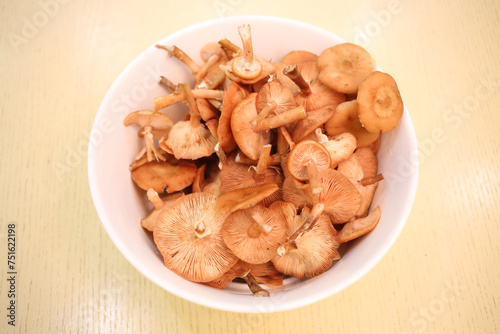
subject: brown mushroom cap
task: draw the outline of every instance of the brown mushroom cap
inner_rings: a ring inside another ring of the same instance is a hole
[[[334,90],[321,82],[318,78],[319,73],[316,62],[309,62],[303,63],[297,65],[303,78],[309,83],[310,93],[306,94],[302,93],[295,95],[295,99],[297,103],[304,106],[307,111],[314,110],[322,107],[328,105],[335,107],[346,100],[345,95]]]
[[[256,103],[257,93],[253,93],[237,104],[232,113],[231,118],[231,127],[234,138],[238,146],[245,155],[252,159],[257,160],[259,157],[262,146],[270,143],[270,135],[266,131],[256,132],[253,131],[251,121],[258,115],[256,107]]]
[[[359,119],[368,132],[379,133],[391,131],[397,126],[398,122],[404,111],[404,107],[398,87],[393,77],[386,73],[376,71],[371,74],[360,84],[357,98]]]
[[[134,125],[138,126],[142,128],[149,126],[152,128],[151,131],[155,138],[159,138],[167,135],[173,124],[172,120],[165,114],[148,110],[140,110],[128,114],[124,121],[124,126]]]
[[[300,181],[305,181],[309,179],[308,172],[306,165],[311,162],[315,165],[318,171],[325,169],[330,167],[330,155],[324,146],[313,140],[304,140],[295,145],[288,156],[287,163],[287,169],[291,176]]]
[[[370,132],[365,129],[359,120],[358,115],[358,104],[356,100],[352,100],[339,104],[335,109],[335,111],[332,116],[325,124],[325,130],[329,136],[333,136],[347,132],[352,134],[356,139],[356,143],[357,147],[361,147],[368,146],[379,138],[379,134]]]
[[[218,197],[216,205],[217,210],[224,212],[233,212],[240,209],[245,209],[255,205],[278,190],[279,186],[274,183],[269,183],[256,186],[238,189],[230,191],[223,193]]]
[[[358,45],[350,43],[343,43],[324,50],[318,58],[317,63],[320,70],[318,77],[321,82],[327,86],[339,92],[347,94],[354,93],[358,90],[359,84],[375,70],[376,66],[375,60],[371,56],[365,49]]]
[[[276,268],[285,275],[289,275],[301,279],[305,277],[312,278],[325,272],[332,266],[333,260],[341,258],[337,251],[339,244],[337,234],[330,221],[329,217],[323,214],[319,218],[315,225],[310,230],[295,241],[295,248],[282,255],[277,255],[272,261]],[[292,220],[287,220],[287,236],[289,237],[301,227],[307,218],[309,214],[304,212],[300,215],[295,215]]]
[[[302,50],[296,50],[288,52],[283,58],[282,57],[281,63],[291,65],[293,65],[306,62],[316,62],[316,61],[318,57],[317,55],[311,52]]]
[[[184,194],[180,192],[169,194],[161,198],[158,195],[153,189],[148,189],[147,195],[149,200],[154,204],[154,208],[150,212],[147,217],[141,219],[141,226],[147,230],[152,232],[156,223],[157,218],[161,211],[173,204],[177,199]]]
[[[320,108],[313,110],[308,111],[306,118],[297,122],[293,128],[292,139],[296,143],[302,140],[308,136],[330,119],[334,113],[335,107],[327,105]]]
[[[328,141],[322,143],[327,150],[330,154],[331,158],[331,167],[334,168],[342,161],[350,157],[356,148],[356,139],[352,134],[348,133],[343,133],[332,137],[328,137]]]
[[[286,241],[285,224],[280,215],[275,211],[260,205],[257,205],[248,209],[235,211],[228,217],[222,228],[222,233],[225,243],[237,257],[246,262],[252,264],[256,264],[265,263],[269,261],[275,256],[278,246]]]
[[[273,167],[269,167],[265,169],[264,173],[258,175],[256,169],[250,165],[238,163],[235,160],[236,154],[233,154],[227,158],[222,166],[220,179],[221,185],[221,192],[224,193],[242,188],[246,188],[271,183],[275,183],[278,185],[279,189],[263,199],[260,203],[265,206],[269,206],[273,202],[282,199],[282,195],[281,186],[284,181],[279,169]]]
[[[192,162],[184,161],[185,160],[179,161],[175,159],[170,159],[166,161],[159,162],[155,161],[149,162],[138,167],[131,171],[131,176],[133,180],[141,189],[147,190],[152,187],[157,193],[162,193],[164,192],[171,193],[179,191],[191,185],[194,179],[197,169],[197,168]]]
[[[153,233],[154,241],[163,257],[167,268],[184,278],[195,282],[206,282],[214,280],[226,272],[237,262],[237,258],[224,243],[221,231],[222,226],[229,214],[215,210],[216,196],[204,192],[186,195],[178,199],[169,210],[162,211],[154,228]]]
[[[344,243],[350,241],[363,235],[373,230],[377,225],[379,221],[381,216],[379,206],[378,206],[367,215],[365,218],[359,218],[353,221],[346,223],[343,227],[338,233],[339,241],[340,243]]]
[[[297,105],[294,99],[293,92],[288,88],[277,81],[273,79],[273,81],[266,83],[258,92],[256,100],[256,107],[259,114],[265,106],[266,107],[269,103],[273,102],[277,105],[273,110],[275,114],[279,114],[288,110],[296,107]]]

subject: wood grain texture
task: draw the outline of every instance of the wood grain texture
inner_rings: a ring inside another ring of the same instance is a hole
[[[0,7],[0,66],[1,164],[0,211],[0,333],[218,333],[500,333],[500,226],[500,113],[500,42],[500,2],[492,0],[450,2],[381,0],[354,2],[317,1],[305,10],[303,2],[291,1],[162,1],[31,0],[4,2]],[[347,289],[318,303],[295,310],[273,314],[240,314],[214,310],[188,302],[166,292],[141,275],[120,253],[102,227],[91,200],[87,179],[86,161],[88,137],[96,112],[109,86],[130,61],[146,48],[161,38],[188,25],[225,15],[258,14],[288,17],[317,25],[354,42],[362,42],[383,69],[395,77],[410,112],[420,145],[420,175],[417,195],[411,214],[401,235],[385,257],[365,276]],[[7,326],[6,233],[9,221],[17,224],[18,307],[16,327]],[[40,25],[29,32],[26,21]],[[397,8],[388,16],[383,16],[390,8]],[[227,4],[223,13],[217,5]],[[13,33],[23,41],[16,44]],[[43,4],[53,4],[51,11]],[[361,31],[370,38],[362,39]]]

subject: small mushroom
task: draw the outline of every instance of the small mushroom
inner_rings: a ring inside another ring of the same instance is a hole
[[[167,195],[162,198],[159,197],[157,192],[150,188],[147,192],[147,196],[149,200],[154,206],[146,218],[141,219],[141,226],[147,230],[152,232],[156,223],[157,218],[162,209],[167,208],[172,204],[180,197],[184,194],[180,192],[173,193]]]
[[[330,119],[334,113],[335,108],[331,105],[327,105],[317,109],[308,111],[306,118],[303,119],[297,122],[293,128],[292,133],[292,140],[297,143],[302,140],[308,136]]]
[[[227,154],[231,153],[237,146],[231,128],[231,116],[235,106],[243,100],[250,94],[247,89],[246,89],[237,83],[232,82],[227,88],[224,94],[223,101],[222,99],[223,107],[219,120],[218,133],[220,148]]]
[[[365,79],[375,70],[376,66],[375,60],[371,56],[365,49],[358,45],[350,43],[344,43],[328,48],[322,52],[317,61],[317,65],[319,69],[318,79],[325,85],[338,92],[349,94],[357,92],[360,84]]]
[[[155,98],[153,111],[158,111],[167,107],[183,101],[185,100],[184,94],[179,89],[180,85],[178,85],[176,89],[173,93]],[[200,89],[193,89],[191,92],[194,98],[198,99],[203,98],[201,99],[216,100],[222,100],[224,93],[222,90]]]
[[[277,184],[273,183],[269,183],[267,184],[261,184],[261,185],[233,190],[223,193],[218,197],[216,205],[216,209],[225,212],[233,212],[240,209],[245,209],[255,205],[278,190],[280,188]]]
[[[318,57],[317,55],[308,51],[300,50],[295,50],[289,52],[282,58],[281,63],[289,65],[291,65],[308,62],[316,62]]]
[[[304,140],[295,145],[288,156],[287,163],[287,169],[291,176],[300,181],[308,181],[311,188],[312,194],[319,194],[323,189],[322,185],[319,178],[319,171],[329,168],[331,160],[329,152],[325,148],[324,146],[313,140]]]
[[[194,282],[206,282],[211,281],[219,277],[229,270],[238,260],[225,244],[222,235],[221,228],[229,214],[214,209],[217,196],[204,192],[185,195],[178,199],[169,210],[162,211],[154,227],[153,233],[154,241],[163,257],[166,267],[180,276]]]
[[[377,225],[379,221],[381,216],[379,206],[377,206],[374,210],[369,213],[368,216],[354,220],[345,224],[342,229],[338,232],[339,242],[344,243],[352,240],[366,234],[374,229]]]
[[[258,117],[251,122],[254,126],[259,123],[270,114],[280,114],[296,107],[297,107],[297,103],[295,102],[293,92],[274,79],[273,81],[267,83],[258,91],[258,95],[256,101],[257,112],[259,113]]]
[[[250,208],[233,212],[227,219],[222,228],[222,233],[225,243],[238,258],[250,264],[259,264],[269,262],[276,254],[277,248],[286,241],[285,224],[278,212],[260,205],[256,205]]]
[[[242,188],[252,187],[269,183],[276,183],[280,189],[269,196],[263,199],[261,204],[268,206],[273,202],[282,199],[282,194],[281,187],[283,180],[280,170],[277,168],[268,166],[267,162],[271,148],[271,145],[265,145],[262,149],[260,157],[256,166],[249,165],[238,163],[234,160],[237,155],[233,154],[225,160],[221,170],[221,192],[223,193]]]
[[[179,88],[190,107],[190,120],[178,122],[173,126],[166,141],[166,145],[170,148],[177,159],[190,159],[194,160],[203,157],[209,156],[215,152],[216,140],[207,128],[200,121],[200,114],[190,88],[185,82]]]
[[[167,115],[147,110],[141,110],[128,114],[124,121],[124,126],[135,125],[142,128],[138,134],[143,137],[145,142],[145,146],[136,157],[136,161],[144,154],[146,153],[147,161],[150,162],[156,159],[157,161],[166,159],[161,152],[156,147],[154,140],[155,139],[168,135],[173,125],[172,120]]]
[[[379,138],[379,133],[372,133],[366,130],[359,120],[358,113],[358,104],[356,100],[352,100],[339,104],[335,109],[335,111],[332,116],[325,124],[325,130],[329,136],[335,136],[347,132],[352,134],[356,139],[356,143],[357,147],[368,146]]]
[[[268,61],[253,54],[253,48],[252,44],[250,26],[244,25],[237,28],[242,40],[243,46],[243,54],[230,60],[224,68],[227,77],[233,81],[248,84],[256,83],[275,71],[275,67]]]
[[[192,72],[194,76],[198,71],[199,71],[201,67],[190,57],[183,51],[181,49],[174,45],[175,46],[168,46],[156,44],[155,47],[167,51],[170,57],[175,57],[185,64]]]
[[[403,113],[404,107],[398,87],[393,77],[385,73],[376,71],[371,74],[360,84],[357,99],[359,119],[367,131],[374,133],[381,133],[390,131],[396,128],[397,124]]]
[[[302,234],[300,238],[297,238],[293,244],[293,248],[282,255],[277,255],[272,261],[276,268],[285,275],[289,275],[299,279],[315,277],[327,271],[332,265],[333,261],[340,258],[340,256],[337,250],[339,245],[337,234],[330,221],[329,217],[323,214],[319,216],[317,221],[307,233]],[[291,236],[310,218],[310,214],[305,210],[300,215],[296,215],[295,212],[291,212],[293,219],[287,219],[287,236]]]
[[[283,70],[284,75],[288,76],[300,89],[299,93],[295,95],[295,99],[298,104],[303,105],[306,111],[314,110],[329,105],[335,107],[339,104],[345,101],[345,94],[340,93],[323,84],[318,78],[318,69],[315,61],[292,66],[288,66]]]
[[[144,164],[132,170],[131,173],[132,180],[142,189],[147,191],[150,187],[151,188],[158,193],[173,193],[181,190],[191,185],[195,177],[197,167],[191,162],[184,160],[169,159],[169,160],[160,162],[152,161]]]
[[[329,137],[323,134],[320,129],[317,129],[316,134],[318,142],[322,144],[326,148],[329,153],[331,157],[331,167],[334,168],[341,162],[349,158],[352,154],[356,148],[356,138],[352,134],[348,133],[342,133],[338,135]]]
[[[257,93],[253,93],[237,104],[233,110],[231,117],[231,128],[236,143],[243,153],[250,158],[256,160],[259,158],[262,146],[270,144],[270,134],[265,131],[255,132],[252,128],[251,121],[258,115],[256,107],[256,103]]]

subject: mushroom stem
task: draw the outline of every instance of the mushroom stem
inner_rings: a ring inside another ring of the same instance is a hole
[[[277,105],[274,101],[270,101],[272,102],[266,104],[266,105],[260,112],[257,117],[254,118],[250,123],[255,126],[256,125],[262,122],[267,116],[270,112],[276,109]]]
[[[264,119],[258,124],[252,127],[254,132],[266,131],[275,128],[306,118],[306,114],[305,110],[303,106],[299,106],[297,107],[271,117]]]
[[[383,175],[381,174],[379,174],[374,177],[367,177],[360,180],[360,184],[363,186],[366,186],[371,185],[380,181],[384,179]]]
[[[208,70],[219,61],[220,57],[220,55],[216,54],[212,54],[209,58],[201,67],[199,71],[196,73],[195,78],[197,82],[201,82],[206,75]]]
[[[150,188],[147,191],[147,195],[148,199],[154,206],[156,210],[158,210],[164,207],[165,204],[161,199],[158,194],[154,189]]]
[[[324,144],[328,142],[329,141],[328,137],[324,134],[322,133],[321,126],[319,129],[318,127],[315,131],[316,136],[319,143]]]
[[[224,48],[230,51],[235,54],[237,54],[241,52],[241,48],[236,45],[230,41],[226,38],[222,39],[218,42],[223,48]]]
[[[169,106],[180,102],[184,100],[183,95],[176,90],[173,93],[155,98],[154,101],[154,111],[158,111]],[[195,98],[216,99],[222,99],[224,92],[221,90],[197,89],[190,90]]]
[[[152,162],[155,158],[158,162],[158,160],[166,161],[166,159],[158,149],[156,148],[151,131],[152,131],[152,127],[148,125],[143,128],[144,129],[142,133],[144,137],[147,157],[148,162]],[[154,154],[154,158],[153,157]]]
[[[310,159],[305,164],[307,170],[308,176],[308,181],[311,188],[312,195],[316,195],[320,193],[323,189],[319,175],[319,172],[317,167],[314,161]]]
[[[202,238],[210,234],[212,232],[206,227],[205,223],[197,221],[198,222],[195,222],[194,230],[196,237],[201,238]]]
[[[291,137],[286,127],[285,126],[281,126],[279,129],[284,138],[287,142],[290,148],[291,151],[295,145],[295,143]]]
[[[253,49],[251,35],[251,30],[249,25],[238,26],[238,31],[242,41],[243,47],[243,55],[245,58],[246,63],[251,66],[254,60]]]
[[[188,103],[190,110],[190,123],[191,127],[195,128],[199,126],[200,124],[201,118],[199,110],[196,101],[188,84],[184,82],[180,85],[179,86],[179,91],[182,95],[184,100]]]
[[[239,152],[238,152],[235,158],[235,162],[241,164],[255,165],[258,164],[258,161],[249,158],[245,155]],[[281,162],[281,158],[279,154],[273,154],[272,156],[271,154],[267,160],[267,166],[272,166],[279,165]]]
[[[242,277],[245,281],[252,292],[254,297],[269,297],[270,295],[268,291],[260,287],[260,286],[254,276],[249,272],[247,274]]]
[[[300,93],[304,95],[309,96],[312,92],[309,83],[304,79],[299,70],[297,66],[298,65],[289,65],[284,68],[283,73],[285,75],[293,81],[300,89]]]
[[[248,228],[247,233],[250,237],[255,238],[259,237],[261,233],[265,233],[267,234],[271,232],[273,228],[265,222],[263,218],[258,211],[254,211],[251,215],[254,221],[254,223]]]
[[[289,251],[297,248],[296,241],[303,235],[310,231],[315,225],[321,215],[324,211],[324,204],[319,203],[314,205],[312,211],[303,224],[299,229],[292,234],[284,244],[278,247],[277,251],[278,255],[284,255]]]
[[[176,85],[171,81],[167,78],[163,76],[160,76],[160,80],[159,83],[165,87],[173,92],[175,91],[176,87]]]
[[[195,74],[200,70],[200,66],[194,62],[192,58],[191,58],[183,51],[176,46],[168,46],[158,45],[159,44],[155,45],[157,48],[166,50],[169,54],[169,56],[173,56],[177,58],[181,61],[191,70],[193,74]]]
[[[258,175],[264,175],[266,171],[268,166],[268,162],[270,155],[272,145],[268,144],[262,147],[261,152],[256,168],[255,173]]]
[[[227,157],[224,151],[221,149],[220,144],[218,141],[215,147],[215,151],[219,159],[219,163],[218,165],[219,169],[222,169],[223,164]]]

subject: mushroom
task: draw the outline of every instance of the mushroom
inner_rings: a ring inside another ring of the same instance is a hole
[[[360,84],[357,99],[359,119],[367,131],[374,133],[381,133],[393,130],[397,125],[399,120],[403,113],[404,107],[398,87],[393,77],[385,73],[376,71],[371,74]]]
[[[251,122],[257,115],[256,103],[257,93],[253,93],[237,104],[233,110],[231,117],[231,128],[235,141],[242,152],[251,159],[258,160],[262,146],[270,143],[270,134],[265,131],[255,132],[252,128]]]
[[[282,58],[281,63],[289,65],[292,65],[307,62],[316,62],[318,57],[317,55],[308,51],[300,50],[295,50],[289,52]]]
[[[173,193],[181,190],[191,185],[195,177],[197,167],[191,162],[183,160],[169,159],[166,161],[160,161],[162,162],[152,161],[144,164],[132,170],[131,173],[132,180],[142,189],[147,191],[150,187],[151,188],[158,193]]]
[[[156,147],[154,140],[155,139],[168,135],[173,125],[172,120],[167,115],[147,110],[141,110],[128,114],[124,121],[124,126],[135,125],[142,128],[139,132],[140,136],[143,136],[145,142],[145,146],[136,157],[137,161],[142,155],[146,154],[148,163],[154,160],[160,160],[164,161],[166,159]]]
[[[170,57],[174,56],[182,62],[191,70],[193,75],[194,75],[199,71],[201,67],[190,57],[182,50],[176,46],[168,46],[156,44],[155,47],[167,51]]]
[[[208,165],[208,173],[209,177],[205,179],[205,174],[207,169],[207,165],[206,163],[199,167],[193,182],[192,187],[192,192],[208,192],[213,194],[219,197],[220,191],[220,169],[213,164]]]
[[[267,83],[258,91],[258,95],[256,99],[256,107],[259,114],[252,122],[253,126],[259,123],[271,113],[280,114],[296,107],[297,107],[297,103],[295,102],[293,92],[289,89],[277,81],[274,80]]]
[[[381,216],[379,206],[377,206],[374,210],[369,213],[368,216],[354,220],[345,224],[342,229],[338,232],[339,242],[344,243],[350,241],[363,235],[373,230],[377,225],[379,221]]]
[[[349,94],[357,92],[361,82],[371,74],[375,70],[376,66],[375,60],[371,56],[365,49],[358,45],[350,43],[343,43],[338,45],[325,49],[318,58],[317,63],[319,70],[318,79],[325,85],[338,92]]]
[[[155,98],[154,101],[154,106],[153,110],[156,112],[167,107],[185,100],[184,94],[180,90],[178,85],[176,89],[173,93]],[[201,98],[210,100],[215,99],[219,100],[223,98],[224,92],[221,90],[199,89],[195,89],[191,91],[194,98],[199,99]]]
[[[373,197],[379,181],[383,180],[383,176],[380,174],[377,175],[377,161],[375,156],[369,148],[362,148],[357,150],[354,154],[346,160],[340,163],[337,170],[348,178],[355,186],[361,195],[361,204],[354,218],[365,217],[371,204]]]
[[[297,143],[302,140],[308,136],[330,119],[334,113],[335,108],[331,105],[327,105],[317,109],[308,111],[306,118],[303,119],[295,123],[292,130],[292,140]]]
[[[316,134],[318,142],[322,144],[326,148],[329,153],[331,157],[331,167],[334,168],[341,162],[349,158],[356,149],[356,138],[352,134],[348,133],[342,133],[338,135],[329,137],[323,134],[320,129],[316,129]]]
[[[221,228],[229,214],[214,209],[217,197],[212,194],[202,192],[189,194],[176,200],[170,209],[161,212],[154,227],[153,234],[154,241],[163,257],[166,267],[180,276],[194,282],[206,282],[211,281],[219,277],[229,270],[238,260],[225,244],[222,235]]]
[[[223,101],[222,99],[223,107],[219,120],[218,133],[220,148],[227,154],[231,153],[237,146],[236,142],[235,142],[231,128],[231,117],[233,110],[237,104],[246,98],[250,94],[247,89],[246,89],[237,83],[232,82],[227,88],[224,94]]]
[[[328,216],[323,214],[319,216],[316,223],[305,233],[295,240],[292,248],[282,255],[277,255],[272,261],[276,268],[285,275],[289,275],[301,279],[305,277],[311,278],[326,272],[332,265],[333,261],[340,258],[340,256],[337,250],[339,244],[336,231],[333,227]],[[287,210],[287,236],[291,236],[305,224],[303,223],[312,217],[306,209],[299,216],[292,210]]]
[[[322,107],[328,105],[335,107],[346,100],[345,95],[336,91],[325,85],[318,79],[318,69],[315,61],[292,66],[288,66],[283,70],[283,74],[290,78],[300,89],[299,93],[295,95],[295,99],[298,104],[303,105],[306,111],[314,110]]]
[[[262,148],[260,157],[256,166],[254,166],[238,163],[235,160],[236,154],[233,154],[225,160],[221,170],[221,192],[223,193],[241,188],[252,187],[268,183],[276,183],[280,189],[262,200],[262,204],[266,206],[277,200],[282,200],[282,195],[281,186],[283,182],[283,178],[278,168],[272,167],[268,167],[267,160],[269,160],[271,145],[266,145]]]
[[[281,286],[283,281],[283,275],[277,271],[270,261],[263,264],[250,264],[243,261],[239,260],[228,272],[215,280],[205,283],[204,284],[221,289],[228,287],[235,278],[243,278],[255,297],[269,297],[269,292],[261,288],[258,283],[263,283],[272,287],[277,286]]]
[[[298,181],[292,178],[285,178],[283,185],[283,199],[294,204],[297,207],[312,206],[319,203],[324,204],[324,211],[330,216],[332,223],[336,224],[345,223],[355,216],[360,206],[361,200],[361,196],[359,192],[355,187],[344,175],[337,171],[332,169],[325,169],[319,172],[319,176],[323,190],[317,195],[312,194],[310,187],[302,184]]]
[[[276,254],[277,248],[286,241],[285,224],[279,213],[260,205],[256,205],[250,208],[233,212],[227,219],[222,228],[222,233],[224,241],[231,251],[240,259],[251,264],[261,264],[270,261]]]
[[[185,82],[179,88],[190,107],[190,120],[178,122],[173,126],[166,141],[166,145],[170,148],[177,159],[190,159],[194,160],[203,157],[209,156],[215,152],[214,148],[217,142],[216,140],[207,128],[200,121],[200,114],[190,88]]]
[[[183,193],[179,192],[172,193],[167,195],[162,198],[159,197],[157,192],[150,188],[147,192],[147,196],[149,200],[154,206],[146,218],[141,219],[141,226],[147,230],[152,232],[156,223],[157,218],[162,209],[169,206],[174,203],[177,199],[183,195]]]
[[[230,60],[224,68],[227,77],[233,81],[248,84],[256,83],[275,71],[275,67],[268,61],[253,54],[253,48],[252,44],[250,26],[244,25],[237,28],[242,40],[243,46],[243,54]]]
[[[372,133],[366,130],[359,120],[358,115],[358,104],[356,100],[352,100],[339,104],[335,109],[335,111],[332,116],[325,124],[325,130],[329,136],[335,136],[347,132],[352,134],[356,139],[356,143],[357,147],[368,146],[379,138],[379,133]]]
[[[300,181],[308,181],[311,188],[312,194],[319,194],[323,189],[322,185],[319,178],[319,171],[329,168],[331,160],[329,152],[325,148],[324,146],[313,140],[304,140],[295,145],[288,156],[287,163],[287,169],[291,176]]]
[[[237,189],[225,192],[220,195],[217,200],[216,209],[222,212],[233,212],[240,209],[245,209],[257,204],[265,198],[269,196],[280,188],[276,183],[268,183],[250,187]]]
[[[220,111],[216,109],[212,106],[207,99],[200,98],[196,99],[195,99],[198,110],[199,110],[201,119],[205,121],[205,122],[209,121],[213,119],[218,119],[220,115]]]

